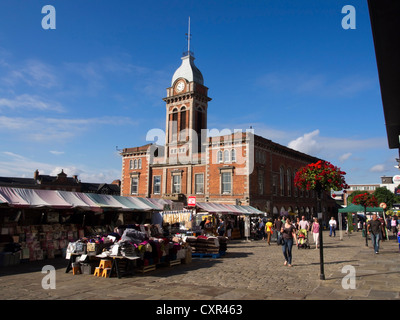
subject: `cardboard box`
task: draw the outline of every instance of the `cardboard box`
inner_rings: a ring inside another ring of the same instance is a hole
[[[103,250],[103,249],[107,247],[107,244],[101,243],[87,243],[87,252],[94,252],[96,254],[100,254]]]

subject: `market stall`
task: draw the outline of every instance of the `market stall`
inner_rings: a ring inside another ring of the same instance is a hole
[[[255,216],[265,215],[265,213],[251,206],[245,206],[224,204],[212,203],[197,203],[198,209],[199,207],[199,212],[206,212],[214,215],[217,217],[218,221],[222,220],[225,225],[225,231],[224,235],[231,239],[239,239],[245,237],[246,233],[245,225],[246,226],[250,227],[250,217]],[[215,226],[218,228],[218,225]]]
[[[113,232],[115,227],[121,225],[129,223],[140,223],[151,222],[152,214],[163,209],[163,205],[158,201],[150,201],[144,198],[126,197],[53,190],[26,189],[5,187],[0,187],[0,266],[15,264],[21,261],[32,261],[66,255],[67,247],[69,242],[74,242],[83,237]],[[10,252],[19,258],[9,257]]]

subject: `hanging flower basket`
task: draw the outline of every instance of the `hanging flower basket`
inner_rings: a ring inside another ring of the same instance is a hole
[[[365,194],[360,194],[353,197],[352,203],[357,205],[361,205],[365,207],[378,207],[378,202],[374,195],[369,193],[363,193]]]
[[[294,181],[295,186],[301,189],[306,190],[315,190],[319,192],[323,190],[333,190],[338,191],[349,188],[347,184],[346,184],[344,176],[347,172],[342,171],[337,167],[326,161],[321,160],[319,161],[308,165],[298,170],[295,176]]]

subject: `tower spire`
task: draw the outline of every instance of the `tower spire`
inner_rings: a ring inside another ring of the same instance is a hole
[[[187,55],[193,55],[193,54],[190,50],[190,42],[191,38],[190,27],[190,17],[189,15],[188,24],[188,33],[186,33],[187,38],[188,42],[188,48]]]
[[[190,29],[190,17],[189,15],[188,26],[188,51],[190,54],[190,42],[191,38]]]

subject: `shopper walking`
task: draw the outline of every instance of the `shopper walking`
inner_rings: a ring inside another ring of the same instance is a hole
[[[274,229],[276,230],[277,234],[277,245],[281,245],[278,242],[279,239],[281,235],[281,229],[283,224],[280,217],[278,217],[274,224]]]
[[[372,243],[373,243],[373,247],[375,251],[375,255],[379,253],[379,246],[381,234],[381,232],[383,232],[382,224],[380,220],[378,219],[376,214],[374,213],[372,216],[372,220],[369,220],[367,228],[367,231],[368,235],[371,235]]]
[[[219,236],[224,236],[225,232],[225,222],[221,219],[220,219],[218,228],[217,229]]]
[[[391,225],[391,231],[392,231],[394,236],[396,236],[397,232],[397,221],[395,217],[396,216],[393,216],[391,222],[390,227]]]
[[[273,229],[273,224],[271,219],[269,219],[265,226],[265,233],[266,231],[267,241],[268,245],[270,245],[271,233],[272,235]]]
[[[305,216],[302,216],[302,218],[300,222],[299,223],[300,229],[305,229],[308,233],[310,226],[309,222],[305,219]]]
[[[290,220],[290,218],[287,218],[284,225],[282,226],[281,231],[283,240],[282,249],[285,260],[284,265],[288,265],[290,268],[292,265],[292,254],[293,240],[294,242],[297,247],[297,242],[296,229],[292,224]]]
[[[259,222],[259,226],[258,227],[260,236],[262,240],[265,240],[265,225],[264,220],[260,218]]]
[[[329,235],[331,238],[332,234],[333,234],[335,238],[336,234],[335,232],[337,225],[337,223],[335,219],[333,218],[335,217],[331,217],[331,220],[329,222],[330,229],[330,233]]]
[[[313,239],[316,246],[316,249],[318,249],[319,241],[319,232],[320,226],[317,218],[314,218],[314,221],[312,225],[312,229]]]
[[[296,221],[294,224],[295,227],[297,231],[300,230],[300,218],[298,217],[297,216]]]

